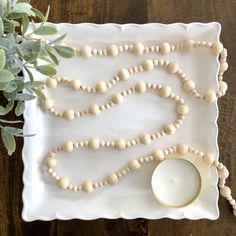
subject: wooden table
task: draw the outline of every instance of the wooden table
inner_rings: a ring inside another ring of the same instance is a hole
[[[228,185],[232,187],[232,194],[236,197],[236,85],[236,43],[236,0],[211,0],[207,1],[201,0],[106,0],[44,0],[38,1],[35,0],[31,3],[37,8],[45,12],[47,5],[51,4],[51,12],[49,20],[52,22],[65,22],[78,23],[85,22],[102,23],[113,22],[122,24],[125,23],[137,23],[158,22],[162,23],[183,22],[206,22],[217,21],[221,23],[222,27],[222,33],[221,40],[229,53],[228,59],[230,67],[225,74],[225,80],[228,84],[229,88],[226,96],[219,101],[219,105],[220,115],[218,120],[219,130],[219,136],[218,141],[220,149],[220,159],[229,169],[231,174],[228,180]],[[37,221],[32,223],[26,223],[21,219],[22,203],[21,195],[23,186],[22,181],[23,164],[21,157],[21,153],[23,142],[20,138],[17,142],[17,150],[13,157],[9,158],[1,143],[0,154],[0,236],[23,235],[23,236],[50,235],[81,235],[85,236],[90,235],[158,235],[163,236],[202,235],[206,236],[211,235],[233,236],[236,235],[236,218],[233,217],[232,211],[227,201],[223,198],[219,198],[220,217],[217,221],[201,220],[196,221],[184,220],[175,221],[167,219],[157,220],[148,220],[144,219],[130,220],[116,219],[118,220],[108,220],[102,219],[91,221],[76,220],[66,221],[61,221],[57,220],[50,222]]]

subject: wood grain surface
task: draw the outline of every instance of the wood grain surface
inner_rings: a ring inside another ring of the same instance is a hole
[[[119,0],[35,0],[31,3],[37,8],[45,12],[47,5],[51,5],[51,11],[49,20],[52,22],[64,22],[79,23],[83,22],[102,23],[112,22],[119,23],[140,23],[154,22],[165,23],[182,22],[186,23],[193,22],[205,22],[218,21],[222,26],[221,40],[228,51],[229,68],[224,77],[229,86],[227,95],[219,100],[219,109],[220,113],[218,121],[219,129],[218,143],[219,143],[221,161],[229,168],[231,174],[228,180],[228,185],[232,187],[232,194],[236,196],[236,89],[236,6],[236,0]],[[219,201],[220,217],[217,221],[201,220],[196,221],[184,220],[175,221],[167,219],[157,220],[148,220],[144,219],[128,220],[119,219],[115,220],[110,220],[100,219],[92,221],[73,220],[67,221],[61,221],[57,220],[49,222],[36,221],[31,223],[26,223],[21,219],[22,203],[22,178],[23,166],[21,154],[23,142],[20,138],[17,142],[17,150],[13,157],[9,158],[1,142],[0,155],[0,236],[16,235],[31,236],[42,235],[40,236],[53,235],[81,235],[85,236],[94,235],[100,236],[105,235],[119,236],[120,235],[140,235],[181,236],[185,235],[192,236],[212,236],[236,236],[236,218],[233,217],[231,208],[226,200],[220,197]]]

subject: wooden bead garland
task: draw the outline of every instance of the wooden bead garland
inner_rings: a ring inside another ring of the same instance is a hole
[[[217,56],[220,54],[220,67],[218,76],[219,84],[219,91],[208,90],[202,95],[196,90],[194,81],[188,80],[186,75],[182,70],[177,63],[173,61],[171,62],[163,60],[153,60],[147,59],[140,65],[121,69],[114,78],[107,82],[103,81],[98,82],[94,87],[85,86],[78,80],[70,80],[65,77],[61,77],[49,78],[42,87],[42,90],[47,89],[55,89],[58,84],[65,84],[75,90],[82,90],[88,92],[93,92],[104,93],[119,81],[125,80],[129,79],[130,75],[134,73],[147,72],[152,70],[157,67],[166,67],[166,71],[177,76],[182,82],[184,90],[190,93],[198,99],[211,103],[215,102],[218,97],[225,95],[227,88],[227,84],[222,81],[222,76],[229,66],[226,61],[227,51],[220,42],[207,43],[193,40],[188,40],[181,44],[171,45],[166,42],[162,43],[158,46],[143,47],[145,46],[141,43],[136,43],[133,45],[126,45],[122,51],[128,51],[133,52],[137,55],[141,55],[142,53],[155,52],[155,50],[148,50],[156,47],[156,51],[161,53],[166,54],[173,50],[182,49],[187,52],[191,52],[195,47],[206,47],[210,48],[213,54]],[[80,112],[73,111],[72,109],[68,109],[63,112],[56,111],[54,107],[54,101],[47,97],[46,100],[41,102],[42,107],[56,116],[63,117],[68,120],[72,120],[76,117],[80,117],[90,113],[90,114],[95,115],[99,114],[100,112],[96,106],[90,108],[90,111]],[[106,55],[115,56],[119,55],[119,48],[121,47],[111,43],[108,47]],[[92,56],[93,49],[89,46],[85,46],[79,50],[81,56],[88,57]],[[138,93],[143,93],[145,89],[143,82],[142,82],[135,88]],[[161,96],[168,96],[169,91],[169,87],[167,86],[160,91]],[[116,104],[122,103],[122,99],[119,95],[119,98],[113,98],[112,102]]]
[[[169,135],[173,135],[176,131],[176,129],[180,127],[184,119],[187,114],[189,109],[187,105],[185,104],[183,99],[179,97],[174,94],[169,86],[163,86],[155,84],[149,83],[139,82],[135,86],[123,91],[119,94],[113,95],[111,99],[107,104],[109,104],[109,107],[106,106],[106,104],[100,105],[95,104],[90,106],[87,110],[78,112],[76,112],[70,109],[66,110],[62,113],[63,117],[68,120],[72,120],[77,117],[79,112],[79,117],[87,114],[94,115],[98,115],[105,110],[109,109],[115,105],[125,102],[124,101],[125,96],[129,96],[133,93],[142,93],[154,91],[158,95],[164,98],[168,98],[176,103],[176,119],[174,123],[169,123],[164,125],[162,129],[158,132],[153,134],[144,134],[139,137],[135,138],[131,140],[123,140],[113,141],[115,142],[114,146],[120,149],[126,148],[130,146],[135,145],[140,143],[146,145],[150,144],[152,140],[156,140],[162,136]],[[99,142],[97,140],[97,144],[91,143],[89,141],[89,147],[96,150]]]
[[[95,150],[99,148],[101,143],[104,142],[106,143],[106,146],[113,146],[118,149],[122,149],[139,144],[147,145],[163,136],[168,135],[173,135],[183,122],[189,110],[188,106],[183,102],[185,100],[174,94],[169,86],[165,86],[149,83],[142,83],[135,84],[135,86],[128,89],[118,94],[113,95],[112,99],[107,104],[111,104],[109,108],[106,108],[106,104],[105,105],[99,105],[95,104],[89,107],[89,109],[78,113],[83,114],[99,115],[102,112],[101,107],[105,107],[106,110],[110,108],[115,105],[123,102],[125,96],[128,96],[134,93],[138,93],[153,92],[157,95],[166,99],[168,99],[176,103],[176,118],[174,122],[170,123],[164,124],[161,130],[155,133],[151,134],[144,133],[137,137],[130,140],[120,139],[113,141],[103,141],[96,138],[90,139],[87,143],[83,142],[83,147],[88,147]],[[77,113],[70,109],[63,112],[63,117],[68,120],[73,120]],[[64,151],[68,152],[72,151],[74,147],[74,143],[70,141],[66,141],[62,147]]]
[[[94,104],[84,111],[75,111],[71,109],[67,109],[62,112],[56,111],[54,107],[54,101],[50,98],[41,101],[41,106],[56,116],[62,117],[67,120],[71,120],[86,115],[97,115],[106,109],[110,109],[114,105],[124,103],[124,97],[133,93],[144,93],[153,89],[160,96],[164,98],[168,98],[176,102],[176,106],[177,120],[173,123],[168,123],[164,125],[162,130],[155,134],[144,133],[138,137],[131,140],[126,140],[122,138],[114,141],[103,141],[93,137],[91,140],[77,142],[67,141],[60,147],[55,148],[46,157],[45,164],[47,168],[47,172],[56,180],[60,188],[75,191],[83,191],[89,193],[95,189],[109,185],[114,185],[118,183],[120,179],[132,171],[139,170],[144,163],[156,162],[160,162],[170,155],[175,154],[181,155],[192,154],[199,156],[202,160],[204,164],[210,167],[214,166],[218,169],[220,194],[227,199],[232,206],[234,215],[236,216],[236,201],[232,199],[230,187],[225,186],[225,181],[229,175],[229,172],[225,166],[214,159],[212,155],[208,153],[203,153],[184,144],[177,145],[167,149],[161,150],[155,150],[151,155],[130,161],[124,168],[108,175],[105,179],[97,182],[87,181],[78,185],[71,184],[69,178],[58,176],[55,170],[58,162],[56,153],[62,151],[69,153],[78,148],[88,147],[93,150],[106,147],[122,149],[139,144],[149,145],[153,139],[154,140],[164,135],[172,135],[181,124],[189,110],[188,106],[184,104],[184,100],[173,94],[170,86],[164,86],[148,83],[140,82],[134,86],[120,93],[114,94],[111,99],[107,104],[100,105]],[[219,85],[219,91],[208,90],[201,96],[196,89],[194,81],[189,80],[176,61],[171,62],[164,60],[153,60],[147,59],[140,65],[121,69],[114,78],[107,82],[103,81],[98,82],[94,87],[85,86],[78,80],[72,80],[62,77],[48,78],[44,85],[42,86],[42,90],[47,89],[55,89],[60,84],[64,84],[77,91],[82,90],[88,92],[104,93],[119,81],[128,80],[132,74],[142,72],[146,73],[158,67],[164,67],[167,73],[173,74],[181,80],[184,90],[190,93],[198,99],[206,101],[210,103],[215,102],[217,98],[224,95],[227,89],[227,84],[222,81],[224,72],[228,69],[228,65],[226,61],[227,51],[220,42],[205,42],[195,41],[190,39],[178,44],[171,44],[167,42],[160,43],[159,45],[145,46],[141,42],[128,45],[118,45],[112,44],[108,45],[107,49],[94,49],[89,46],[85,46],[77,50],[77,55],[87,58],[94,56],[107,56],[116,57],[122,52],[131,52],[138,56],[144,53],[159,53],[165,55],[176,50],[181,50],[188,53],[193,51],[196,47],[206,47],[210,49],[213,55],[217,56],[220,55],[220,65],[218,77]]]
[[[173,158],[172,155],[179,155],[187,159],[188,155],[194,155],[197,157],[202,159],[203,163],[211,168],[217,168],[218,171],[219,181],[220,194],[227,199],[232,206],[234,215],[236,216],[235,212],[236,208],[236,204],[235,199],[233,199],[231,195],[231,191],[229,187],[225,186],[225,181],[228,177],[229,173],[226,167],[221,163],[216,160],[212,154],[208,153],[204,153],[192,147],[189,147],[185,144],[180,144],[163,150],[159,149],[155,150],[152,154],[136,159],[129,161],[127,165],[113,173],[108,174],[106,178],[98,182],[86,181],[80,184],[76,184],[70,183],[70,180],[66,177],[62,177],[58,176],[55,170],[58,161],[57,160],[56,153],[59,152],[57,148],[46,156],[45,165],[49,174],[58,184],[59,188],[66,190],[79,191],[83,191],[87,193],[91,193],[94,189],[101,188],[107,185],[114,185],[118,183],[121,178],[122,178],[130,172],[139,170],[143,164],[154,162],[158,163],[162,161],[167,158]],[[92,143],[92,147],[94,145],[95,138]]]
[[[83,46],[80,48],[76,48],[77,56],[81,56],[87,58],[91,56],[107,56],[107,55],[112,57],[117,56],[121,53],[130,52],[136,55],[140,55],[144,53],[159,53],[165,55],[170,53],[170,52],[179,50],[187,53],[191,52],[196,48],[206,47],[210,49],[213,55],[217,56],[222,53],[224,49],[222,43],[218,41],[214,42],[196,41],[192,39],[189,39],[185,41],[173,44],[166,42],[160,42],[159,44],[146,46],[140,42],[136,42],[132,44],[117,45],[113,43],[108,45],[107,48],[101,49],[92,48],[87,45]],[[40,39],[47,44],[51,42],[48,40]]]

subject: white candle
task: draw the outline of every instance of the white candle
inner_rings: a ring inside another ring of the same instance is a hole
[[[190,162],[184,159],[176,158],[169,158],[159,164],[156,168],[153,174],[152,179],[152,187],[154,194],[159,201],[164,205],[171,207],[183,207],[188,205],[192,203],[196,199],[200,192],[201,188],[201,177],[199,172],[195,166]]]

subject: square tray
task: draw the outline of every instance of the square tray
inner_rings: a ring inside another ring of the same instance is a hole
[[[164,100],[150,93],[149,95],[131,96],[127,98],[124,104],[113,108],[96,117],[89,116],[69,122],[51,115],[40,108],[36,99],[26,103],[24,133],[36,133],[34,137],[24,139],[23,157],[24,165],[23,182],[24,180],[23,199],[24,206],[22,216],[25,221],[79,218],[77,219],[116,218],[120,217],[130,219],[140,217],[150,219],[156,219],[166,217],[176,219],[186,218],[193,219],[217,219],[219,215],[218,204],[217,172],[214,168],[204,170],[204,183],[203,188],[197,200],[189,206],[178,209],[171,209],[160,204],[154,197],[151,187],[151,177],[156,165],[149,164],[125,177],[116,185],[100,189],[88,194],[80,192],[76,193],[59,189],[47,174],[42,163],[45,155],[52,147],[60,145],[67,140],[84,140],[95,136],[102,139],[111,139],[136,136],[143,132],[150,132],[160,128],[162,124],[175,118],[173,102]],[[67,88],[59,88],[52,91],[50,95],[56,101],[58,109],[71,108],[77,109],[84,108],[93,103],[102,103],[114,93],[122,90],[143,80],[171,86],[173,92],[183,98],[190,109],[189,113],[183,124],[177,131],[175,135],[163,137],[147,146],[138,146],[120,151],[112,149],[104,149],[93,151],[87,149],[77,150],[68,155],[60,154],[60,163],[57,170],[60,175],[68,176],[75,182],[80,182],[89,179],[96,180],[104,177],[107,173],[114,171],[126,165],[128,161],[152,152],[156,148],[166,148],[183,142],[205,152],[211,152],[218,160],[218,148],[217,141],[218,129],[217,125],[218,109],[217,104],[208,104],[198,101],[183,91],[179,80],[161,70],[155,70],[149,73],[131,75],[132,79],[118,84],[112,88],[111,92],[102,96],[94,94],[86,94],[82,92],[72,92]],[[164,41],[172,43],[182,42],[187,39],[210,41],[219,41],[220,25],[214,22],[206,24],[199,23],[183,24],[179,23],[166,25],[153,23],[141,25],[131,24],[120,25],[116,24],[109,24],[99,25],[87,23],[74,25],[70,24],[56,24],[60,35],[68,33],[64,41],[69,45],[76,46],[88,45],[92,47],[103,48],[109,43],[124,44],[134,42],[142,42],[146,45],[157,44]],[[219,64],[218,60],[205,48],[199,48],[190,53],[173,52],[164,56],[157,53],[145,54],[137,57],[132,54],[124,53],[114,58],[108,57],[94,57],[87,59],[76,57],[72,59],[62,59],[58,71],[58,75],[64,75],[72,78],[77,78],[87,85],[92,85],[97,81],[111,79],[121,68],[140,64],[145,58],[171,60],[177,61],[191,80],[195,81],[197,87],[200,92],[218,88],[217,75]],[[45,80],[44,76],[37,74],[38,80]]]

